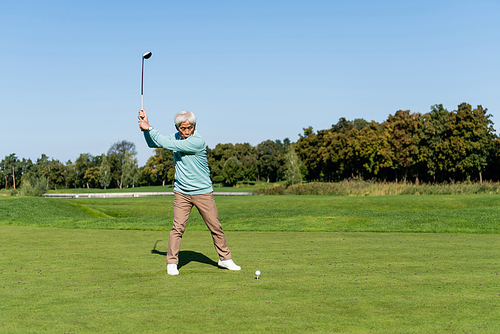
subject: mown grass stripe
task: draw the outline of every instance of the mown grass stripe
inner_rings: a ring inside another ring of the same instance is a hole
[[[414,196],[346,197],[318,196],[269,196],[217,197],[216,201],[223,228],[228,231],[288,231],[365,232],[411,232],[434,233],[500,233],[500,195],[451,195],[441,196]],[[155,197],[69,200],[29,197],[11,198],[0,198],[0,224],[68,228],[166,230],[170,230],[173,214],[173,197]],[[189,230],[206,230],[205,225],[196,209],[193,209],[188,225]]]

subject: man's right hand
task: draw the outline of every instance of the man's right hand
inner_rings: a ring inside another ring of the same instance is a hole
[[[142,131],[148,130],[150,126],[148,121],[148,117],[146,113],[142,108],[140,111],[139,109],[139,117],[138,115],[139,122],[139,126]]]

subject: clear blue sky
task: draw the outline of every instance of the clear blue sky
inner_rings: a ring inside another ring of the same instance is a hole
[[[173,115],[184,108],[198,115],[198,130],[212,149],[217,143],[248,143],[255,145],[267,139],[296,140],[304,127],[311,126],[316,130],[328,128],[342,117],[349,119],[361,118],[381,122],[400,109],[424,113],[429,111],[431,105],[442,103],[451,112],[462,102],[488,107],[497,130],[500,124],[500,1],[430,1],[269,1],[30,1],[3,1],[0,11],[0,100],[3,120],[0,132],[0,159],[11,153],[34,161],[43,153],[62,162],[76,159],[80,153],[103,154],[114,142],[125,140],[135,142],[140,166],[144,165],[152,151],[146,145],[135,121],[140,104],[141,54],[149,49],[154,54],[145,64],[144,105],[153,126],[165,134],[174,132]]]

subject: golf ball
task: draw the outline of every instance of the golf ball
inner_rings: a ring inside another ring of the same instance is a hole
[[[255,273],[258,277],[261,273],[258,269]]]

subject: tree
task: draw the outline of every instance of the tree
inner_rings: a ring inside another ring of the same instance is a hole
[[[242,159],[242,179],[247,181],[248,184],[251,180],[255,180],[258,173],[257,157],[253,155],[247,155],[249,156],[244,156]]]
[[[28,159],[22,158],[22,160],[18,161],[18,166],[19,170],[18,172],[20,175],[20,186],[22,186],[23,180],[23,176],[27,174],[34,173],[35,171],[35,166],[31,160],[32,159]]]
[[[449,121],[450,112],[444,108],[442,104],[432,105],[429,113],[423,115],[424,135],[424,139],[421,143],[421,148],[427,150],[427,156],[426,163],[427,173],[432,179],[432,181],[436,181],[436,177],[439,177],[443,181],[447,163],[445,156],[447,155],[445,141],[446,143],[447,133],[446,128]]]
[[[303,135],[299,135],[299,139],[295,145],[296,153],[306,166],[308,173],[307,180],[320,180],[321,178],[323,165],[322,160],[319,155],[318,147],[323,144],[322,135],[325,131],[324,130],[320,131],[316,134],[311,126],[307,128],[303,128]]]
[[[365,128],[369,123],[370,125],[370,123],[363,119],[354,119],[352,123],[353,123],[354,128],[358,129],[356,130],[361,130]]]
[[[289,186],[296,184],[301,184],[302,180],[301,167],[300,169],[301,162],[296,153],[293,145],[290,145],[287,150],[286,157],[285,171],[284,176],[285,174],[286,185]]]
[[[38,157],[36,163],[36,165],[37,173],[40,177],[45,179],[46,181],[46,187],[49,188],[50,174],[50,161],[48,156],[44,154],[42,154],[39,159]]]
[[[175,170],[175,166],[173,152],[169,150],[162,148],[155,148],[155,154],[150,157],[144,167],[143,171],[143,175],[146,176],[151,184],[161,185],[164,186],[166,181],[170,181],[174,180]]]
[[[94,166],[89,168],[85,171],[84,180],[87,188],[96,188],[99,182],[100,177],[101,173],[100,171],[100,167],[96,166]]]
[[[451,165],[457,166],[451,170],[461,172],[465,176],[478,175],[482,184],[482,173],[486,166],[491,149],[494,145],[494,130],[490,119],[491,115],[487,113],[487,109],[483,109],[482,105],[478,105],[476,109],[472,109],[471,104],[463,103],[458,106],[458,109],[450,114],[449,122],[447,123],[448,129],[453,135],[448,138],[448,143],[452,150]]]
[[[393,167],[396,171],[402,171],[405,183],[408,176],[415,177],[418,179],[419,172],[427,159],[426,150],[422,148],[421,143],[424,137],[423,116],[419,113],[412,113],[408,110],[398,110],[394,116],[389,115],[388,119],[384,124],[384,129],[387,133],[393,153]],[[396,181],[399,180],[396,173]]]
[[[72,163],[71,160],[68,160],[65,165],[64,170],[64,174],[65,184],[66,188],[76,188],[77,186],[77,176],[75,164]]]
[[[106,155],[102,154],[102,160],[100,168],[100,172],[99,181],[100,185],[105,189],[110,185],[111,181],[111,176],[110,169]]]
[[[128,154],[131,156],[135,157],[137,153],[135,149],[135,144],[126,140],[122,140],[113,144],[109,149],[107,153],[108,163],[110,166],[112,182],[116,182],[116,184],[120,189],[123,186],[122,181],[122,168],[125,162],[126,156]]]
[[[318,153],[323,161],[322,175],[324,180],[329,181],[339,180],[350,177],[354,174],[359,175],[360,171],[360,165],[355,154],[355,141],[358,131],[354,126],[353,122],[349,121],[344,118],[340,118],[337,124],[333,125],[331,129],[321,133],[322,145],[319,146]]]
[[[241,163],[235,156],[228,158],[224,164],[222,171],[222,175],[224,178],[226,183],[231,184],[234,186],[236,185],[237,181],[241,179],[242,175],[243,167]]]
[[[211,179],[216,182],[222,178],[224,180],[223,172],[222,172],[225,162],[231,157],[236,156],[236,151],[234,145],[230,143],[226,144],[217,144],[215,148],[211,150],[207,148],[207,159],[210,167],[211,175]]]
[[[490,179],[494,179],[498,180],[500,175],[500,137],[499,139],[496,135],[491,149],[491,153],[489,154],[489,158],[487,168],[485,171],[485,176]]]
[[[134,187],[137,182],[138,179],[137,160],[134,155],[133,155],[128,152],[127,152],[125,156],[125,159],[122,168],[122,170],[121,185],[128,188],[129,186]]]
[[[65,167],[60,161],[52,159],[49,163],[49,171],[48,178],[49,180],[48,187],[53,187],[54,189],[63,188],[65,187]]]
[[[271,141],[273,140],[267,140],[257,145],[258,167],[258,171],[259,179],[262,178],[269,182],[273,182],[278,181],[281,177],[282,171],[282,167],[284,164],[284,144],[279,140]]]
[[[0,163],[0,174],[3,180],[5,188],[7,189],[9,184],[15,189],[15,184],[19,185],[22,175],[20,168],[20,162],[14,153],[5,157]]]
[[[240,144],[238,143],[234,145],[234,147],[236,156],[242,164],[242,173],[241,178],[246,181],[250,183],[250,180],[255,180],[258,174],[258,159],[257,152],[256,148],[247,143]]]
[[[372,121],[362,128],[355,139],[356,143],[353,145],[356,149],[355,154],[361,166],[360,174],[366,179],[375,177],[379,177],[382,173],[386,173],[388,169],[392,167],[393,152],[391,149],[388,136],[384,134],[383,128],[379,123]],[[383,178],[388,178],[385,174]]]
[[[93,167],[92,164],[93,156],[89,153],[83,153],[81,154],[80,154],[78,158],[77,158],[73,167],[76,174],[76,181],[75,183],[76,187],[82,187],[86,185],[86,182],[84,178],[86,172],[88,168]]]

